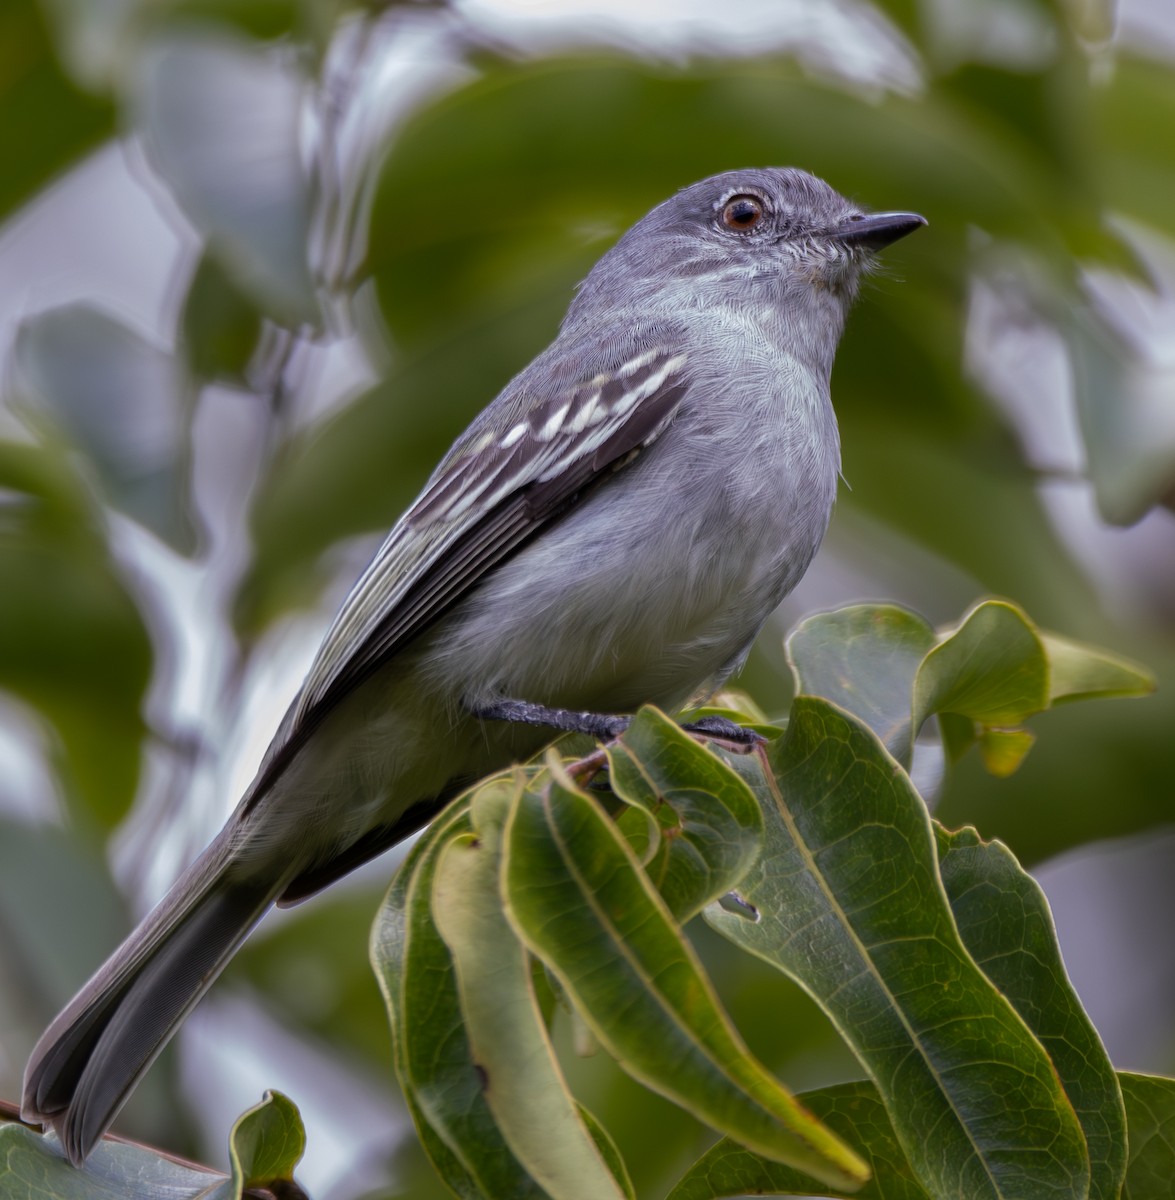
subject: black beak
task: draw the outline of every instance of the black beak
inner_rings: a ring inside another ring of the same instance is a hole
[[[835,232],[838,239],[845,243],[864,246],[873,250],[879,250],[904,237],[928,223],[925,218],[915,213],[903,212],[885,212],[883,213],[859,214],[848,218],[839,225]]]

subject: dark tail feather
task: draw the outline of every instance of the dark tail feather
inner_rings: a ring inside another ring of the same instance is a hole
[[[224,856],[215,842],[75,997],[44,1034],[34,1050],[25,1073],[22,1117],[54,1125],[70,1160],[79,1166],[103,1135],[137,1082],[273,901],[282,881],[264,886],[224,878]]]

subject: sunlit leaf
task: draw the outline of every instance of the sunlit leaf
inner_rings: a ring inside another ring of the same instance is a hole
[[[1037,739],[1032,732],[1024,729],[1007,729],[985,728],[979,732],[977,741],[983,762],[989,773],[999,778],[1006,778],[1017,770]]]

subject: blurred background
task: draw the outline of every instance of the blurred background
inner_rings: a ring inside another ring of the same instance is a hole
[[[1134,656],[1159,676],[1155,697],[1061,708],[1034,723],[1040,740],[1016,775],[996,781],[972,757],[925,788],[941,819],[1006,841],[1046,887],[1072,976],[1120,1069],[1175,1071],[1175,532],[1175,16],[1170,0],[643,0],[433,0],[3,0],[0,20],[0,1097],[16,1100],[25,1057],[45,1023],[224,820],[245,785],[347,587],[454,435],[553,336],[576,283],[623,228],[675,189],[717,170],[764,164],[804,166],[868,207],[918,210],[931,228],[890,251],[849,324],[833,380],[844,445],[844,481],[831,533],[813,571],[766,630],[742,683],[768,712],[783,714],[790,695],[781,639],[801,614],[861,599],[894,599],[943,624],[991,593],[1018,601],[1041,626]],[[391,854],[303,907],[268,918],[148,1078],[117,1125],[121,1131],[222,1166],[230,1121],[272,1086],[301,1106],[311,1140],[302,1180],[321,1197],[440,1196],[392,1080],[386,1021],[366,958],[367,929],[399,855]],[[830,1029],[795,988],[699,926],[696,940],[751,1046],[797,1089],[860,1074]],[[598,1058],[568,1062],[574,1087],[620,1143],[641,1196],[659,1195],[712,1137]]]

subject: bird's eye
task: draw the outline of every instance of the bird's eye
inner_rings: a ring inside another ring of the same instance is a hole
[[[731,198],[724,206],[721,213],[721,221],[728,229],[738,232],[746,232],[758,225],[764,216],[763,204],[758,198],[748,195],[742,195]]]

